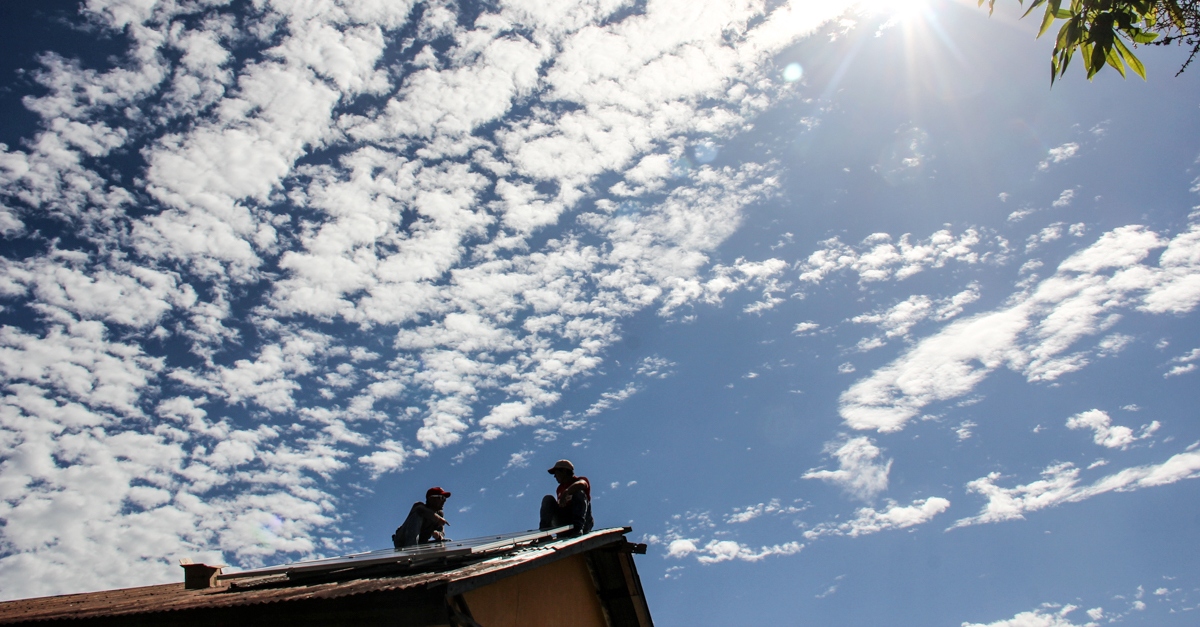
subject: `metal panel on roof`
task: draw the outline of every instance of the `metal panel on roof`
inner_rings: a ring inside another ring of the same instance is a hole
[[[549,538],[555,534],[570,531],[570,525],[544,530],[532,530],[475,538],[459,541],[429,543],[401,549],[385,549],[348,555],[339,557],[306,561],[221,574],[217,579],[225,580],[281,574],[326,572],[343,569],[394,563],[413,563],[442,558],[483,554],[508,549],[521,544]]]

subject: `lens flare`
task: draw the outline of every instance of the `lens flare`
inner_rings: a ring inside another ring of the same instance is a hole
[[[803,75],[803,67],[798,63],[790,63],[785,68],[782,75],[784,80],[788,82],[795,82],[800,80]]]

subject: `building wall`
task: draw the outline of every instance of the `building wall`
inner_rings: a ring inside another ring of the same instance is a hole
[[[484,627],[608,627],[584,555],[578,554],[496,582],[468,592],[463,595],[475,621]]]

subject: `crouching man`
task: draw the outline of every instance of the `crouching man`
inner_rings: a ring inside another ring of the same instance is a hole
[[[555,496],[546,495],[541,502],[539,529],[549,529],[570,524],[574,527],[570,532],[559,535],[577,535],[590,532],[593,526],[593,518],[591,508],[590,483],[586,477],[575,476],[573,464],[567,460],[559,460],[548,471],[558,483]]]
[[[426,499],[424,503],[418,502],[414,503],[405,521],[396,531],[392,537],[395,549],[414,546],[418,544],[443,541],[447,540],[443,530],[445,526],[450,524],[443,516],[443,506],[452,493],[443,490],[439,487],[431,487],[426,494]]]

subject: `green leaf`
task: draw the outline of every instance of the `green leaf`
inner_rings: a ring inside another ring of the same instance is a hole
[[[1081,54],[1085,69],[1089,78],[1092,76],[1093,45],[1089,42],[1085,42],[1079,45],[1079,49]]]
[[[1055,41],[1055,51],[1069,48],[1073,48],[1079,45],[1079,39],[1077,31],[1077,20],[1073,19],[1067,21],[1060,29]]]
[[[1139,29],[1131,28],[1129,31],[1131,40],[1136,43],[1141,44],[1151,43],[1158,37],[1158,33],[1151,33]]]
[[[1126,78],[1124,64],[1121,59],[1121,56],[1115,48],[1109,47],[1105,56],[1105,62],[1119,72],[1123,78]]]
[[[1140,61],[1128,48],[1121,39],[1116,39],[1116,46],[1124,60],[1137,75],[1146,80],[1145,70],[1144,66]]]
[[[1034,0],[1029,7],[1022,16],[1022,18],[1029,15],[1034,9],[1046,2],[1046,0]]]
[[[1037,36],[1039,39],[1050,27],[1055,19],[1055,13],[1052,9],[1052,7],[1047,7],[1040,27]]]
[[[1087,70],[1087,77],[1090,81],[1104,66],[1106,57],[1106,51],[1100,46],[1096,46],[1089,43],[1084,45],[1085,63]]]

